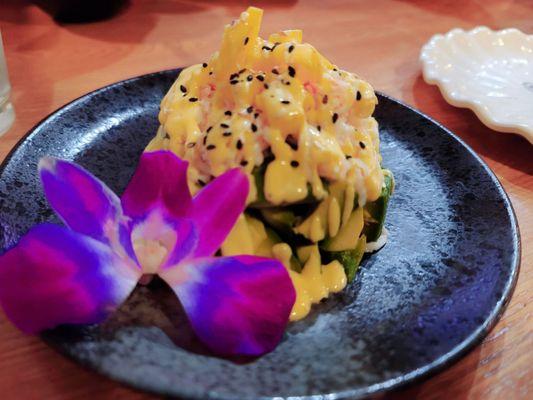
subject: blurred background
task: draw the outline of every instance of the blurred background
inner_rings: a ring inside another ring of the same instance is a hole
[[[497,134],[482,125],[470,111],[449,106],[442,98],[435,87],[430,87],[423,81],[418,58],[421,46],[433,35],[457,28],[470,29],[481,24],[496,29],[515,27],[529,33],[533,32],[533,0],[444,0],[436,1],[414,0],[328,0],[219,1],[141,0],[3,0],[0,4],[0,26],[3,36],[8,68],[11,72],[12,98],[18,118],[14,128],[20,134],[30,128],[42,117],[66,102],[106,84],[145,73],[203,62],[218,48],[223,27],[251,4],[265,9],[262,33],[291,28],[304,29],[304,40],[312,44],[341,68],[355,72],[372,83],[374,88],[404,101],[441,120],[484,156],[493,159],[498,151],[498,161],[512,168],[520,168],[516,152],[525,157],[528,150],[526,141],[518,136]],[[4,136],[2,140],[15,144],[17,134]]]

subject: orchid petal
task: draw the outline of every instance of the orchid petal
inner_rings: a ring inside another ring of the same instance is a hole
[[[143,152],[136,170],[122,197],[122,204],[126,215],[135,219],[144,219],[148,212],[156,208],[162,208],[172,217],[182,217],[188,212],[191,205],[191,197],[187,182],[187,163],[168,151]]]
[[[201,190],[193,199],[193,207],[191,218],[194,222],[199,236],[198,246],[193,255],[197,257],[211,256],[216,252],[233,227],[239,216],[244,210],[249,188],[249,183],[247,177],[238,169],[233,169],[218,177]]]
[[[69,227],[75,231],[101,241],[111,246],[119,254],[134,259],[133,250],[129,238],[129,229],[122,211],[120,200],[106,185],[80,166],[70,162],[49,157],[43,157],[39,163],[39,171],[45,194],[50,205],[65,223]]]
[[[202,341],[214,352],[223,355],[239,355],[258,356],[274,349],[281,339],[295,300],[295,290],[285,267],[278,260],[249,256],[209,258],[196,259],[161,272],[160,276],[168,283],[180,299],[195,332]]]
[[[0,302],[8,318],[21,330],[28,333],[34,333],[63,324],[84,324],[100,322],[123,302],[134,288],[140,275],[140,270],[129,266],[107,246],[101,242],[74,232],[63,227],[51,224],[42,224],[35,227],[21,239],[18,245],[0,256]]]

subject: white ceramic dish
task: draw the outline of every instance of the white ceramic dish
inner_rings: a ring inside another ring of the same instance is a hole
[[[472,109],[483,123],[494,130],[520,134],[533,144],[533,35],[527,35],[516,29],[509,29],[494,31],[486,27],[478,27],[470,31],[455,29],[444,35],[435,35],[422,47],[420,58],[422,64],[424,80],[428,83],[437,85],[445,99],[452,105]]]

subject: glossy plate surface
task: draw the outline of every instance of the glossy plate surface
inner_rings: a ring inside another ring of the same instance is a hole
[[[144,390],[186,398],[211,399],[304,396],[331,394],[330,399],[359,397],[400,386],[427,376],[450,364],[481,340],[499,317],[512,292],[517,277],[520,254],[518,228],[509,200],[497,180],[476,155],[449,132],[425,116],[381,94],[375,116],[380,124],[384,164],[394,171],[397,185],[387,217],[389,242],[380,252],[366,257],[354,283],[343,292],[318,305],[307,319],[291,324],[283,341],[274,352],[256,360],[226,360],[212,357],[204,351],[191,334],[178,303],[160,281],[136,290],[118,314],[101,326],[59,328],[42,335],[50,345],[72,358],[112,378]],[[89,94],[71,103],[42,121],[11,153],[0,172],[0,248],[11,246],[34,223],[54,218],[43,197],[36,173],[36,163],[41,156],[50,155],[74,160],[86,167],[119,193],[124,189],[146,144],[156,131],[159,102],[175,78],[178,71],[167,71],[123,81]]]

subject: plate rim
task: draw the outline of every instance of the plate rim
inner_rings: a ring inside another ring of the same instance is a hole
[[[487,317],[475,330],[456,346],[430,363],[394,378],[359,389],[350,389],[329,393],[319,394],[331,400],[356,399],[411,386],[435,375],[458,361],[476,346],[480,344],[497,323],[504,312],[512,297],[519,274],[522,255],[521,237],[517,217],[510,199],[497,176],[476,152],[458,136],[439,122],[421,111],[395,98],[380,91],[376,91],[378,98],[382,97],[405,108],[435,125],[459,144],[478,162],[494,184],[504,201],[504,208],[509,216],[513,239],[512,244],[514,248],[510,274],[498,300]],[[134,76],[95,89],[76,98],[53,111],[40,120],[25,134],[18,140],[8,153],[0,165],[0,180],[15,154],[19,151],[23,144],[35,134],[43,124],[59,116],[80,102],[117,87],[133,82],[151,77],[174,73],[178,74],[184,67],[167,69]],[[155,394],[194,400],[208,399],[215,400],[224,400],[229,398],[221,393],[210,392],[205,396],[200,397],[192,393],[168,393],[141,383],[132,384],[131,381],[105,373],[98,367],[90,366],[54,345],[41,334],[39,338],[55,351],[73,361],[84,369],[96,372],[102,377],[116,381],[134,390],[142,390]],[[290,396],[291,400],[312,400],[316,399],[317,394],[308,394],[301,396]],[[246,397],[246,398],[269,400],[285,397],[273,396]]]

